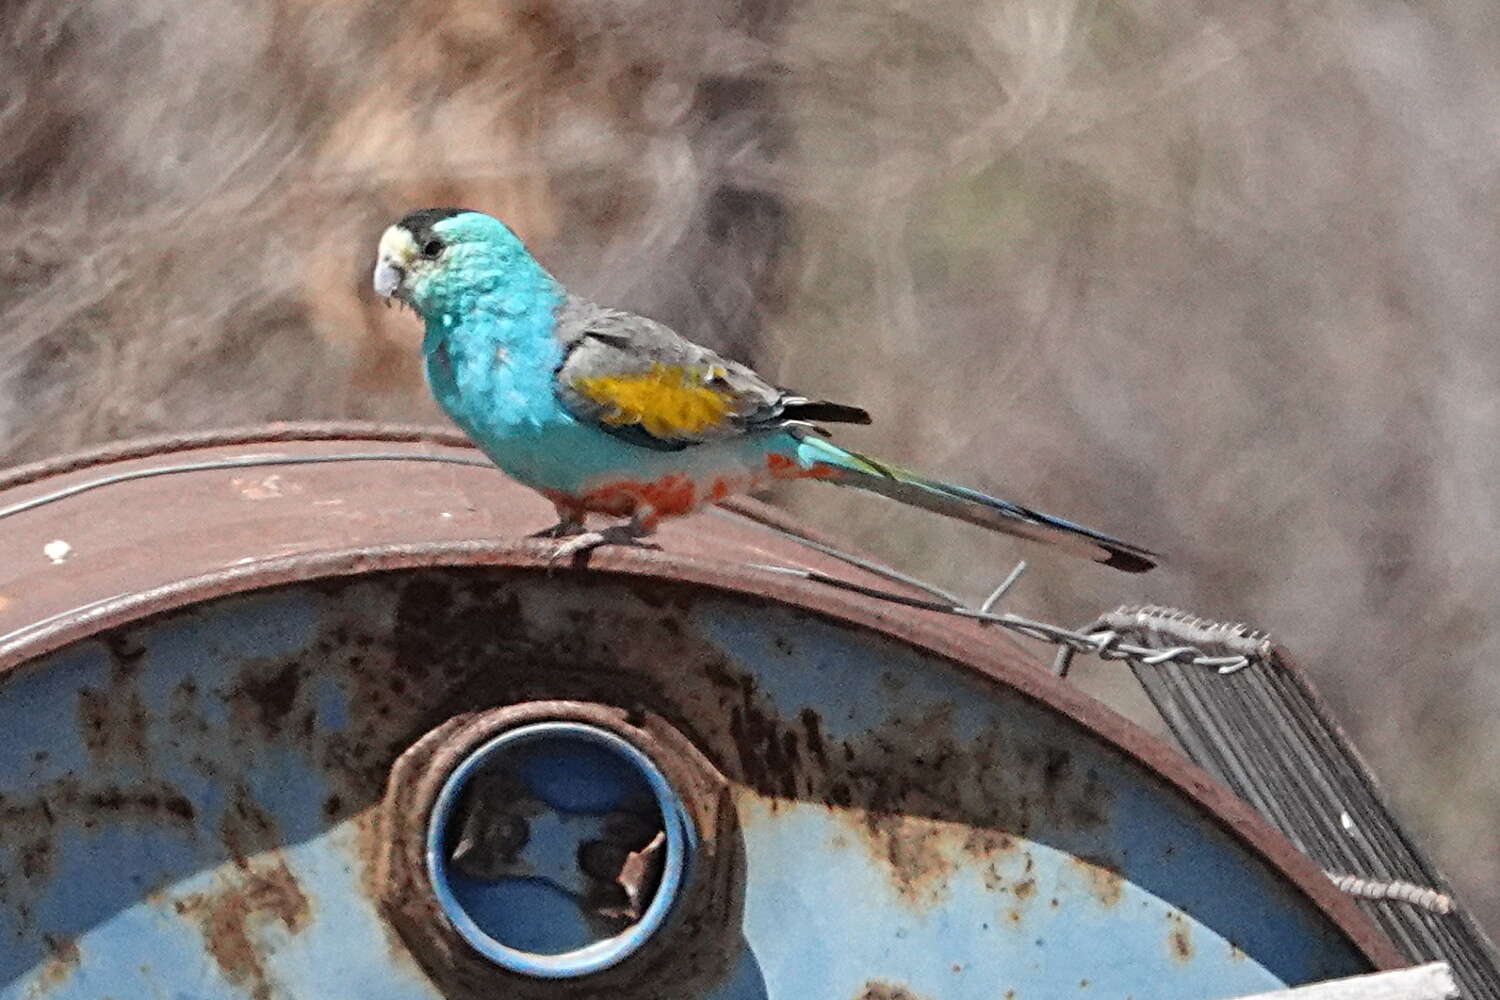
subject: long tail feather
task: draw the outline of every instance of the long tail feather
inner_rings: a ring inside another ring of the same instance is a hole
[[[1155,554],[1145,549],[1060,518],[1055,517],[960,486],[949,484],[849,451],[820,438],[808,434],[799,438],[798,458],[805,466],[822,465],[835,470],[829,481],[870,491],[904,503],[997,531],[1050,544],[1081,557],[1133,574],[1148,571],[1158,564]]]

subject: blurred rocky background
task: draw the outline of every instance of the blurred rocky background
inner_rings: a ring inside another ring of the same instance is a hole
[[[529,2],[310,0],[0,0],[0,459],[14,463],[132,434],[304,417],[438,421],[420,381],[413,318],[372,302],[367,274],[380,229],[410,208],[451,202],[504,216],[574,289],[649,313],[802,389],[870,407],[878,424],[843,436],[855,445],[1024,500],[1162,549],[1169,568],[1139,580],[1025,550],[1033,565],[1008,606],[1072,625],[1125,601],[1155,601],[1267,627],[1301,657],[1403,811],[1492,928],[1500,925],[1500,637],[1500,34],[1500,20],[1485,0],[1324,0],[1170,3],[1153,0],[537,0]],[[801,514],[916,572],[979,596],[1024,552],[1016,545],[880,502],[805,483],[781,497]],[[1149,723],[1113,665],[1096,667],[1083,682]]]

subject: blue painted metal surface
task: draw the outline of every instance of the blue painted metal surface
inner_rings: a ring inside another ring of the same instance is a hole
[[[169,612],[48,654],[0,678],[0,998],[231,998],[334,997],[415,1000],[443,995],[427,973],[440,956],[416,954],[382,915],[380,816],[390,764],[421,736],[460,710],[553,697],[648,708],[675,724],[726,779],[732,822],[698,833],[733,845],[727,925],[693,932],[725,934],[723,967],[694,969],[690,997],[991,1000],[995,997],[1218,998],[1366,971],[1371,963],[1295,883],[1174,785],[1055,708],[957,663],[890,637],[770,601],[659,581],[493,569],[430,569],[298,584]],[[668,967],[614,995],[656,997]],[[668,920],[660,934],[690,933]]]

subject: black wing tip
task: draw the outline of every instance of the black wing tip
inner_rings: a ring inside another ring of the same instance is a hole
[[[1156,554],[1142,550],[1131,550],[1112,547],[1105,548],[1108,557],[1100,560],[1101,564],[1124,572],[1136,574],[1148,572],[1158,566]]]
[[[785,408],[784,415],[799,420],[868,425],[872,423],[872,418],[868,411],[858,407],[826,401],[809,400],[790,404]]]

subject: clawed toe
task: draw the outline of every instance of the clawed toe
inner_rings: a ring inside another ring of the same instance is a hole
[[[550,566],[555,566],[559,563],[570,559],[582,553],[588,552],[609,542],[603,531],[586,531],[573,535],[555,548],[548,560]]]
[[[565,519],[547,528],[528,535],[527,538],[542,539],[553,539],[574,537],[584,533],[586,529],[583,522]]]
[[[564,561],[586,554],[603,545],[619,545],[658,550],[660,546],[644,540],[639,529],[631,524],[613,526],[597,531],[587,531],[576,534],[557,546],[549,558],[549,566],[555,566]]]

